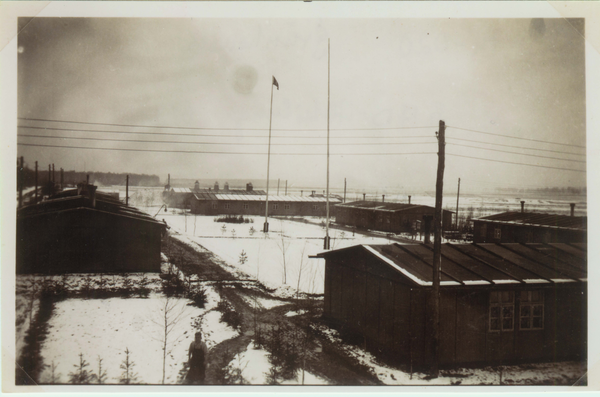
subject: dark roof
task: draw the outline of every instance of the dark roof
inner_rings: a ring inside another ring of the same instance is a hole
[[[583,230],[587,230],[587,216],[573,216],[524,212],[505,212],[501,213],[474,219],[476,221],[491,222],[495,223],[512,224],[558,228],[562,229]]]
[[[390,202],[368,201],[355,201],[336,205],[336,207],[354,208],[370,210],[387,211],[393,212],[408,211],[423,209],[433,210],[434,207],[416,204],[396,203]],[[447,210],[443,210],[447,212],[453,212],[448,210]]]
[[[587,282],[587,244],[520,244],[516,243],[500,244],[449,244],[442,244],[442,261],[441,286],[464,285],[535,284],[552,284],[576,282]],[[417,285],[424,286],[431,286],[433,269],[433,249],[430,245],[418,244],[401,245],[396,243],[389,245],[359,245],[338,250],[320,253],[318,257],[325,258],[334,257],[345,251],[361,249],[367,252],[382,263],[387,264]]]
[[[209,200],[236,201],[259,201],[266,202],[266,194],[262,195],[254,194],[256,195],[240,195],[236,194],[229,192],[230,193],[224,192],[214,193],[198,193],[194,194],[195,199],[200,201]],[[300,196],[283,196],[269,195],[269,202],[327,202],[327,197]],[[334,197],[329,198],[330,203],[335,204],[341,200]]]
[[[108,194],[96,191],[96,204],[94,208],[92,205],[92,201],[86,192],[79,194],[77,189],[69,189],[57,193],[44,201],[18,209],[17,213],[18,217],[27,217],[65,211],[70,211],[82,209],[104,212],[116,215],[156,224],[165,227],[166,225],[158,221],[149,215],[141,211],[134,207],[127,206],[121,201]]]
[[[193,194],[197,195],[208,194],[220,194],[243,195],[266,195],[266,192],[263,190],[257,190],[235,189],[227,189],[229,190],[221,189],[217,190],[211,189],[202,189],[184,188],[174,187],[176,188],[171,188],[170,192],[176,194]]]

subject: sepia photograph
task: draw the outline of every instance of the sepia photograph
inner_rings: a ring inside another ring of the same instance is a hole
[[[448,11],[421,13],[348,12],[296,13],[292,7],[271,17],[265,12],[205,12],[199,4],[190,11],[153,8],[148,12],[69,13],[60,10],[15,16],[16,36],[2,49],[13,57],[15,96],[3,99],[4,139],[3,187],[10,195],[3,205],[3,351],[3,391],[49,391],[53,388],[120,386],[189,386],[178,391],[201,391],[203,386],[270,386],[366,386],[444,386],[587,386],[592,301],[588,297],[588,203],[595,213],[588,187],[591,125],[591,56],[597,64],[597,49],[585,38],[599,30],[584,15],[565,15],[545,4],[519,15],[485,13],[480,17]],[[298,2],[299,10],[318,5]]]

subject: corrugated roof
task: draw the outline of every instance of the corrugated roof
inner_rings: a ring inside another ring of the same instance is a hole
[[[495,223],[527,225],[545,227],[575,230],[587,230],[587,216],[572,216],[552,214],[548,214],[525,212],[506,212],[474,219],[476,221],[491,222]]]
[[[531,284],[550,284],[570,282],[587,282],[587,244],[521,244],[517,243],[499,244],[442,244],[442,269],[440,285],[444,286],[459,285]],[[316,256],[324,258],[334,256],[341,252],[356,249],[364,249],[379,260],[395,269],[418,285],[431,287],[433,268],[433,246],[418,244],[401,245],[397,243],[389,245],[362,245],[321,253]]]
[[[227,194],[205,194],[194,194],[194,197],[198,200],[206,200],[237,201],[266,201],[266,195],[249,195]],[[323,203],[327,201],[326,197],[295,196],[280,196],[268,195],[269,202],[321,202]],[[341,200],[330,196],[329,200],[331,204],[338,204]]]
[[[164,227],[165,225],[147,214],[134,207],[127,206],[119,200],[114,198],[110,195],[96,191],[96,206],[92,207],[91,199],[85,195],[78,195],[77,189],[68,189],[54,195],[47,200],[18,209],[17,213],[19,217],[24,217],[35,216],[54,212],[69,211],[81,209],[85,209],[104,212],[148,222],[158,224]]]
[[[422,205],[417,204],[397,203],[390,202],[368,201],[354,201],[356,202],[345,203],[336,205],[339,208],[352,208],[383,211],[397,212],[417,209],[421,208],[434,209],[433,207]],[[453,211],[443,210],[447,212],[451,212]]]

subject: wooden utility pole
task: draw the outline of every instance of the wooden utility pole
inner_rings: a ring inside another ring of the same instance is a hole
[[[129,193],[128,195],[129,181],[129,175],[127,175],[126,178],[126,206],[128,205]]]
[[[458,186],[457,197],[456,216],[456,230],[458,230],[459,226],[459,204],[460,186],[460,178],[458,178]]]
[[[277,192],[277,196],[279,196],[279,189],[280,183],[280,179],[278,178]]]
[[[432,341],[431,345],[432,351],[432,355],[431,376],[435,378],[439,377],[439,336],[440,296],[439,292],[441,271],[441,249],[442,227],[442,211],[443,189],[443,179],[445,159],[445,123],[441,119],[439,123],[438,142],[438,163],[436,183],[436,194],[434,224],[434,244],[433,267],[432,299],[432,317],[433,321],[432,328]]]
[[[38,200],[38,161],[35,161],[35,199],[34,203],[37,204]]]
[[[330,134],[329,129],[330,107],[330,39],[328,39],[328,95],[327,118],[327,180],[326,203],[326,235],[324,243],[324,249],[330,250],[329,224],[330,207],[329,206],[329,159],[330,155],[329,150],[329,136]]]
[[[273,75],[272,77],[271,93],[270,110],[269,137],[268,140],[268,151],[267,174],[267,188],[266,192],[265,213],[265,221],[263,227],[263,232],[267,234],[269,230],[268,217],[268,209],[269,195],[270,159],[271,134],[272,120],[273,91],[273,86],[277,86],[278,91],[279,89],[279,85]]]
[[[18,177],[19,193],[18,200],[20,209],[22,206],[22,194],[24,181],[24,159],[22,155],[20,158],[20,163],[18,169]]]

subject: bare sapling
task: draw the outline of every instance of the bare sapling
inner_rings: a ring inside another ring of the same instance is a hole
[[[296,299],[299,299],[300,286],[302,274],[302,272],[305,262],[305,258],[306,240],[305,240],[301,253],[300,258],[299,269],[297,285],[297,294]]]
[[[287,262],[286,264],[287,256],[287,249],[289,245],[289,243],[285,238],[283,227],[283,223],[281,221],[281,225],[280,240],[276,242],[278,246],[282,255],[282,261],[281,261],[283,273],[282,271],[282,282],[283,284],[287,284]]]
[[[177,325],[184,319],[188,312],[188,308],[183,301],[166,295],[161,301],[156,318],[151,321],[161,329],[160,336],[152,339],[159,341],[162,345],[163,354],[162,371],[162,379],[161,383],[165,384],[166,364],[166,359],[183,336],[183,332],[177,332]]]

